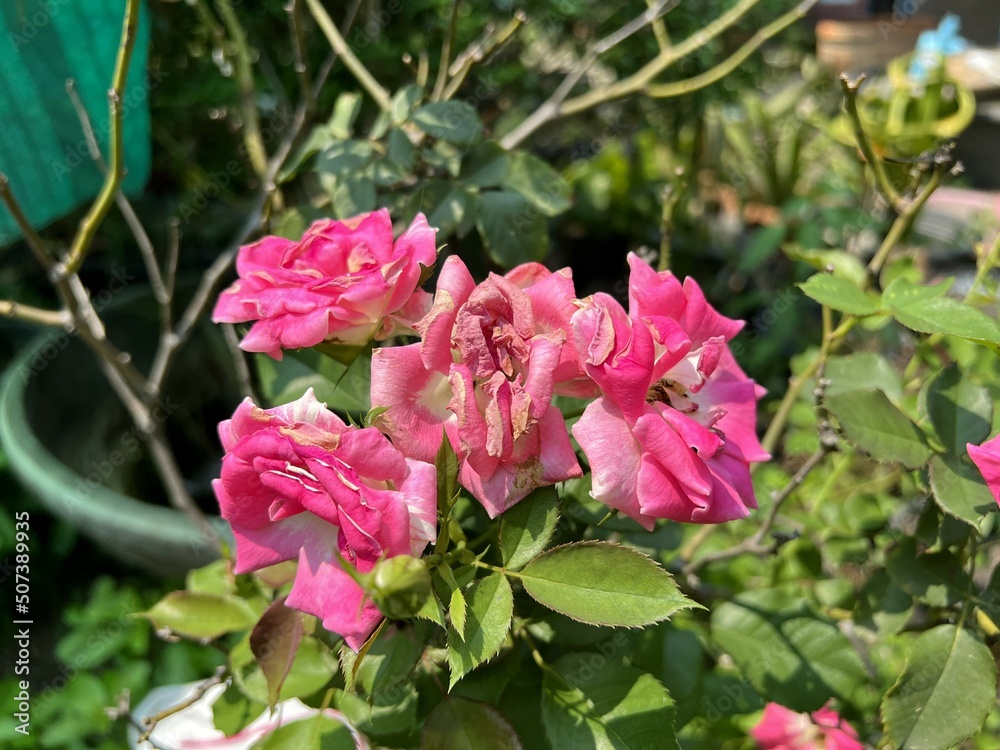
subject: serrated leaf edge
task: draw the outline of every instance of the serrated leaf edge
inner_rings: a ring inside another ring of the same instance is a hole
[[[643,628],[653,624],[667,620],[676,612],[686,609],[708,609],[702,605],[686,597],[688,603],[677,606],[673,611],[663,617],[651,620],[644,623],[633,625],[623,625],[612,623],[585,620],[581,620],[566,612],[539,601],[525,587],[525,591],[536,602],[546,608],[580,623],[602,627],[633,629]],[[546,550],[533,558],[532,563],[561,549],[572,547],[603,547],[624,549],[648,561],[676,585],[676,581],[669,572],[648,555],[630,546],[616,543],[596,540],[586,540],[584,541],[566,543]],[[523,571],[515,573],[519,578],[523,578]]]

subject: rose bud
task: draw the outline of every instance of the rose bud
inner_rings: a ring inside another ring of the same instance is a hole
[[[427,568],[423,561],[408,555],[399,555],[380,561],[370,575],[370,594],[374,603],[385,616],[394,619],[405,619],[414,617],[424,604],[431,593],[431,577]]]

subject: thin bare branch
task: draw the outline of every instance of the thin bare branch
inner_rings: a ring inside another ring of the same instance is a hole
[[[305,0],[314,18],[335,52],[342,58],[345,65],[371,96],[382,110],[388,112],[392,107],[389,93],[371,74],[354,54],[319,0]]]
[[[314,101],[310,96],[312,88],[311,75],[308,57],[306,53],[306,39],[303,20],[302,0],[292,0],[289,10],[290,27],[294,61],[293,65],[299,81],[300,97],[308,100],[308,105],[312,108]]]
[[[771,553],[776,549],[775,544],[764,544],[765,540],[773,527],[782,507],[811,471],[817,467],[833,449],[826,443],[821,440],[820,446],[802,465],[782,490],[774,494],[771,507],[767,515],[753,536],[734,546],[710,553],[686,564],[681,571],[687,576],[693,575],[708,564],[734,558],[746,554],[763,555]]]
[[[126,196],[119,189],[115,194],[115,201],[140,251],[155,298],[161,307],[169,304],[169,296],[158,265],[154,247],[138,216]],[[89,116],[78,94],[73,79],[66,79],[66,90],[80,122],[88,148],[91,157],[103,174],[107,175],[107,167],[101,155]]]
[[[57,262],[45,243],[29,222],[12,190],[6,174],[0,173],[0,199],[4,204],[17,225],[25,241],[40,264],[49,272],[53,272]]]
[[[679,0],[657,0],[644,12],[611,34],[596,42],[573,68],[567,74],[556,90],[540,107],[501,140],[501,145],[506,149],[513,149],[544,124],[560,115],[564,103],[574,87],[593,65],[599,56],[660,18],[679,4]]]
[[[109,168],[101,189],[90,209],[81,222],[66,259],[57,269],[63,275],[71,275],[77,271],[88,253],[98,228],[107,214],[119,190],[125,171],[123,160],[123,115],[122,100],[138,29],[140,0],[126,0],[126,4],[121,37],[111,87],[108,93],[109,111],[109,147],[110,153]]]
[[[443,41],[435,84],[431,97],[431,101],[437,101],[441,100],[448,78],[448,71],[452,49],[454,45],[459,9],[462,0],[452,0],[451,11],[448,28]]]
[[[458,56],[448,72],[453,76],[443,91],[442,99],[446,100],[454,97],[462,85],[474,65],[484,59],[511,38],[526,21],[526,16],[518,10],[509,22],[494,34],[492,27],[488,27],[481,37]]]
[[[248,156],[254,172],[260,177],[264,175],[267,165],[267,155],[264,147],[256,99],[256,89],[248,39],[230,0],[215,0],[224,25],[235,50],[235,74],[240,96],[240,108],[243,121],[243,134]]]
[[[640,92],[653,81],[657,75],[704,46],[737,23],[762,1],[760,0],[740,0],[733,7],[692,35],[658,55],[637,72],[623,80],[581,95],[566,102],[560,109],[560,115],[568,115],[578,113],[604,102]]]
[[[670,37],[662,18],[657,18],[651,24],[652,29],[658,46],[661,51],[668,49],[671,45]],[[651,8],[655,4],[655,0],[646,0],[647,7]]]
[[[71,318],[68,312],[59,310],[48,310],[22,304],[14,301],[0,300],[0,317],[8,318],[46,326],[65,326],[71,322]]]
[[[250,397],[255,403],[259,403],[253,387],[253,381],[247,361],[247,354],[239,346],[239,339],[233,324],[222,324],[221,326],[224,338],[231,355],[240,385],[241,393],[244,397]]]
[[[701,74],[685,80],[660,84],[652,84],[646,87],[645,94],[655,98],[666,98],[684,95],[716,83],[731,73],[752,55],[766,42],[805,16],[810,9],[817,4],[818,0],[806,0],[774,21],[758,30],[752,37],[726,60]]]
[[[179,228],[180,224],[177,217],[171,217],[168,223],[168,232],[167,253],[166,262],[164,268],[164,283],[168,292],[168,296],[172,299],[175,290],[177,270],[179,260],[180,246],[180,233]]]

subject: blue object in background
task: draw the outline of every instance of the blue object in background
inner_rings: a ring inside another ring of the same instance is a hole
[[[78,116],[66,89],[66,80],[72,78],[91,121],[105,162],[108,156],[109,126],[107,92],[111,84],[125,10],[125,0],[0,0],[0,171],[9,177],[11,189],[34,227],[40,228],[92,199],[98,193],[104,177],[90,156]],[[148,94],[155,81],[149,83],[145,72],[149,42],[149,18],[145,5],[140,12],[140,24],[122,103],[124,116],[124,163],[127,170],[122,189],[129,194],[140,193],[149,176],[151,162]],[[6,209],[0,206],[0,247],[17,239],[21,235]]]
[[[927,82],[932,72],[942,65],[944,58],[964,51],[968,45],[965,39],[960,36],[961,20],[956,14],[948,13],[940,21],[937,29],[922,32],[919,37],[908,70],[909,77],[919,85]]]

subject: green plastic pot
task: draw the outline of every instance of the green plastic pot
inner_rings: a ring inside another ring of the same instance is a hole
[[[220,542],[232,538],[228,525],[215,515],[209,519],[219,536],[210,540],[187,516],[167,504],[136,429],[101,374],[92,354],[81,341],[58,329],[39,334],[9,365],[0,388],[0,439],[10,465],[20,482],[55,516],[69,523],[120,561],[160,576],[175,576],[208,563],[220,555]],[[221,449],[214,435],[215,424],[230,413],[239,399],[230,357],[218,331],[206,323],[180,352],[171,377],[166,384],[160,414],[167,414],[167,434],[174,446],[187,447],[186,455],[196,459],[181,462],[186,480],[195,475],[190,488],[206,508],[211,506],[209,480],[216,475]],[[155,308],[147,290],[129,290],[104,313],[110,338],[132,354],[145,372],[152,355],[157,329]]]

